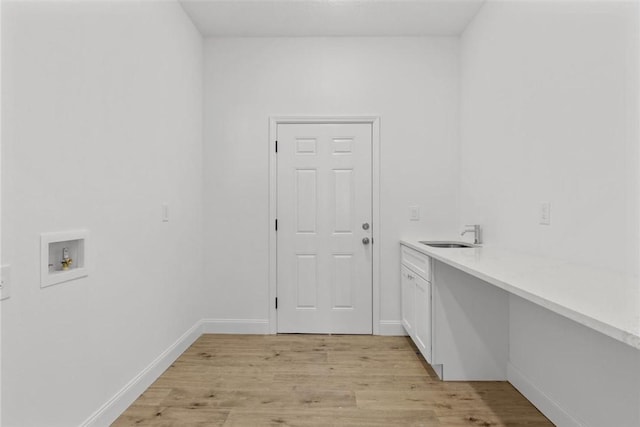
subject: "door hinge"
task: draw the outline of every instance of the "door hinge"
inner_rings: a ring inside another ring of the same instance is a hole
[[[276,296],[275,301],[275,308],[277,311],[278,307],[278,299]]]
[[[275,144],[275,151],[277,154],[278,150],[278,142],[276,139]]]
[[[278,229],[278,221],[279,220],[275,219],[275,231],[279,230]]]

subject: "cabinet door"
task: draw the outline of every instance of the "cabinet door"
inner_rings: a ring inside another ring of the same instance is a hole
[[[414,296],[415,290],[415,281],[414,276],[405,266],[401,266],[401,279],[402,323],[405,329],[410,336],[414,338],[415,305],[415,300]]]
[[[414,279],[415,285],[415,322],[413,326],[415,333],[415,337],[414,342],[428,363],[432,363],[431,351],[432,347],[431,340],[431,284],[418,276]]]

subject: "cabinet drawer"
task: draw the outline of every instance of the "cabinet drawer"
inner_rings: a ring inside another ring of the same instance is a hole
[[[401,248],[401,263],[409,268],[429,282],[431,282],[431,268],[430,257],[406,246],[402,245]]]

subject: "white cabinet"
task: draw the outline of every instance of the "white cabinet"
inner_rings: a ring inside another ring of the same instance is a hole
[[[431,329],[432,325],[431,308],[431,284],[419,276],[415,278],[415,324],[414,331],[415,335],[414,342],[427,361],[432,364],[432,351]]]
[[[432,311],[431,294],[431,260],[428,256],[405,246],[401,246],[401,278],[402,324],[427,362],[432,363],[432,320],[431,315]]]
[[[442,380],[505,380],[508,357],[508,336],[509,314],[508,294],[504,291],[486,283],[456,268],[435,260],[429,256],[408,246],[401,245],[401,278],[402,324],[422,355]]]
[[[407,333],[412,337],[414,332],[415,310],[415,285],[410,270],[403,265],[401,268],[401,287],[402,309],[402,323]]]

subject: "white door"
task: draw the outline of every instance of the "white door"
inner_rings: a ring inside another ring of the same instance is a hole
[[[372,334],[372,126],[368,124],[344,124],[278,124],[277,133],[277,324],[279,333],[319,333]]]

